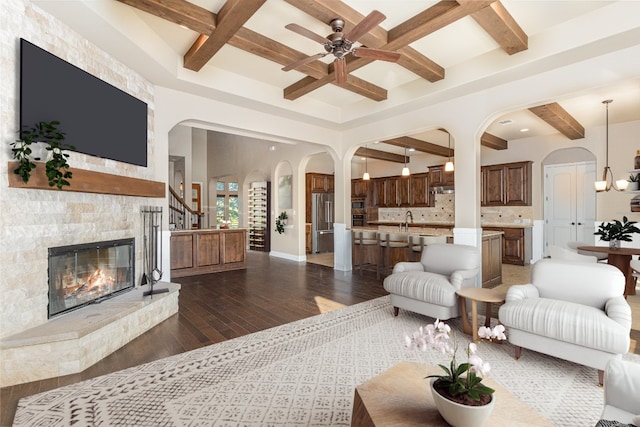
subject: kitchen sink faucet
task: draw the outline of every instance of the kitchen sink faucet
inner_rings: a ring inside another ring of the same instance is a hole
[[[405,232],[408,232],[409,228],[409,218],[411,221],[412,224],[413,222],[413,216],[411,211],[409,210],[405,213],[405,217],[404,228]],[[399,227],[401,231],[403,227],[403,226],[402,223]]]

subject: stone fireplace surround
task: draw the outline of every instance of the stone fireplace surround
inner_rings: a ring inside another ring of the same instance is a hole
[[[143,297],[143,292],[148,290],[148,285],[137,288],[104,301],[64,314],[38,326],[2,339],[0,343],[0,375],[2,387],[81,372],[94,364],[177,312],[180,285],[175,283],[157,282],[155,288],[168,288],[170,292]]]

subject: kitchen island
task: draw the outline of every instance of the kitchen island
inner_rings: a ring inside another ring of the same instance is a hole
[[[231,270],[246,269],[246,229],[201,229],[199,230],[182,230],[172,231],[170,241],[171,245],[170,258],[171,278],[175,278]]]
[[[482,235],[482,287],[493,287],[502,283],[502,252],[503,244],[502,239],[503,231],[491,230],[483,230]],[[399,231],[400,223],[377,221],[365,227],[353,227],[352,230],[361,230],[374,231],[380,233],[401,233],[418,236],[447,236],[447,243],[453,243],[453,224],[441,223],[410,223],[407,232]],[[376,245],[368,245],[359,250],[352,249],[352,263],[354,267],[360,264],[376,265],[381,249]],[[410,248],[392,248],[389,257],[392,265],[402,261],[419,261],[420,253],[413,252]]]

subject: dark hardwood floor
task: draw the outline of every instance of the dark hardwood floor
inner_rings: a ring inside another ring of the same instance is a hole
[[[0,426],[8,426],[12,424],[18,402],[20,398],[148,362],[319,314],[324,310],[344,305],[351,305],[387,294],[382,287],[382,280],[376,280],[375,272],[354,273],[337,271],[321,265],[299,263],[271,257],[267,254],[248,251],[248,269],[176,279],[182,286],[179,299],[179,312],[96,364],[81,373],[13,386],[0,389]]]

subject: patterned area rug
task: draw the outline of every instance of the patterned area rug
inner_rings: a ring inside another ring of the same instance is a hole
[[[14,422],[14,426],[66,426],[70,425],[137,426],[349,426],[355,387],[402,361],[412,361],[434,364],[446,362],[436,351],[418,352],[405,349],[403,336],[434,319],[401,310],[399,317],[394,319],[388,297],[377,299],[93,379],[21,399]],[[588,426],[597,424],[602,407],[603,391],[597,384],[596,370],[525,350],[519,362],[514,359],[511,344],[480,343],[480,355],[492,365],[491,377],[557,426]],[[457,336],[461,346],[466,346],[469,337],[458,331]],[[461,325],[459,319],[448,322],[454,330],[461,331]],[[624,358],[640,362],[640,356],[628,354]]]

